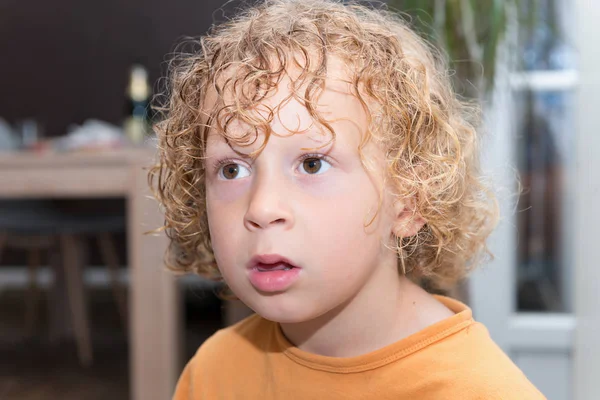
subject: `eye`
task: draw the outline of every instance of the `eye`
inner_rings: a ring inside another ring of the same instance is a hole
[[[250,175],[249,169],[242,165],[233,162],[229,162],[220,167],[218,173],[220,178],[227,180],[233,180],[242,178],[246,177]]]
[[[301,169],[305,172],[300,173],[314,175],[321,174],[327,171],[332,166],[328,161],[324,160],[322,156],[309,155],[302,160]]]

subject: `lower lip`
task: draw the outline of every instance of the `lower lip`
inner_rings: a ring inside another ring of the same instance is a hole
[[[279,292],[284,291],[290,287],[299,277],[300,268],[292,268],[288,270],[265,270],[261,271],[256,268],[254,268],[249,271],[249,278],[252,285],[261,292]]]

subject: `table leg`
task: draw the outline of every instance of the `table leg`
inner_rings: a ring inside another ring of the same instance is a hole
[[[49,331],[49,338],[51,343],[56,344],[64,340],[69,339],[74,337],[72,321],[69,311],[64,264],[64,258],[58,248],[52,248],[49,254],[49,262],[52,269],[54,278],[49,290],[48,309]]]
[[[164,234],[144,234],[162,225],[163,220],[156,201],[150,198],[150,192],[147,186],[146,173],[141,166],[136,166],[132,173],[134,184],[128,199],[128,223],[130,282],[130,337],[131,399],[136,400],[164,400],[172,397],[177,378],[181,371],[183,342],[182,330],[182,303],[174,274],[167,270],[163,262],[167,241]]]

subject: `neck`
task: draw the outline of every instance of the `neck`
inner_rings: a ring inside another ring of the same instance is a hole
[[[423,295],[430,296],[405,277],[398,277],[395,268],[380,272],[380,276],[370,280],[354,298],[323,315],[313,320],[291,324],[281,324],[282,330],[286,337],[301,350],[316,354],[333,357],[352,357],[371,352],[391,344],[419,330],[421,326],[416,305],[418,299],[423,300]]]

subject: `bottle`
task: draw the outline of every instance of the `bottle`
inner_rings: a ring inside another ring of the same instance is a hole
[[[151,93],[151,89],[148,80],[148,72],[142,65],[136,64],[131,67],[128,86],[126,92],[126,118],[124,124],[124,128],[125,134],[133,144],[142,144],[146,135],[150,132],[149,103]]]

